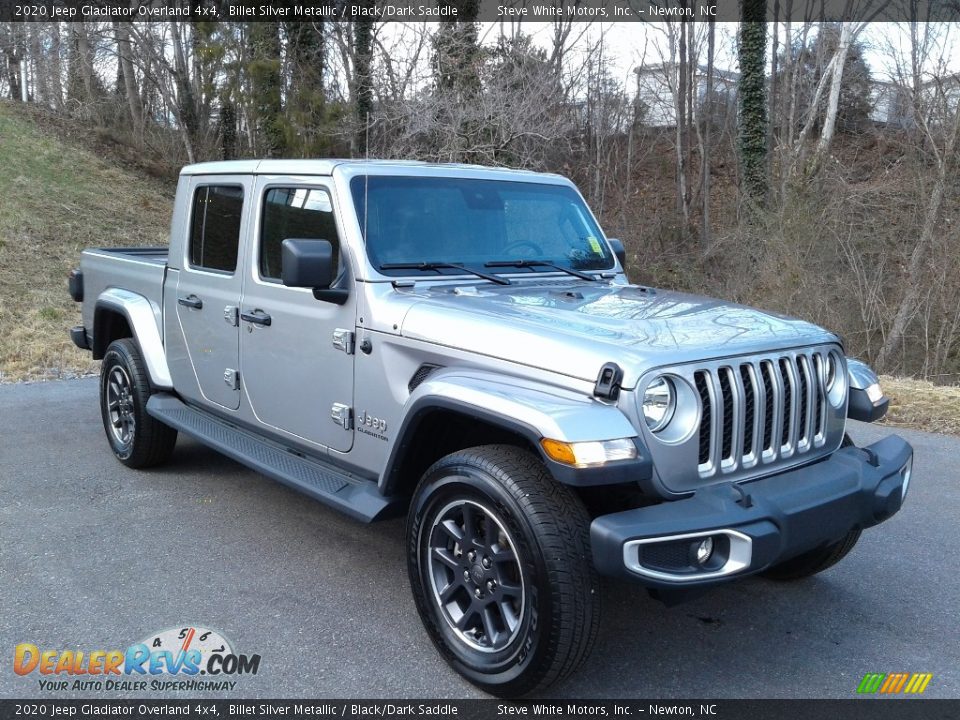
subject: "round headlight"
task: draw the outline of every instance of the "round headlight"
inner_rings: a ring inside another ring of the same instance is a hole
[[[658,432],[667,426],[672,418],[675,407],[675,394],[673,384],[669,378],[659,376],[649,383],[643,395],[642,404],[642,410],[645,421],[649,429],[653,432]]]
[[[835,352],[829,352],[826,357],[824,369],[824,380],[826,393],[831,404],[835,407],[841,407],[846,398],[847,388],[847,379],[845,366],[839,355]]]
[[[839,369],[839,364],[837,356],[832,352],[827,355],[825,367],[825,387],[828,392],[833,386],[837,377]]]

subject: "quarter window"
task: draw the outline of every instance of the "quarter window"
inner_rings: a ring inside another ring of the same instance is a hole
[[[211,186],[199,186],[194,193],[189,254],[190,266],[199,268],[230,273],[236,272],[243,202],[243,188],[239,186]]]
[[[329,194],[325,190],[316,188],[270,188],[265,195],[261,227],[259,267],[261,279],[279,281],[281,277],[282,242],[286,239],[316,239],[329,241],[333,245],[334,258],[338,263],[340,243]]]

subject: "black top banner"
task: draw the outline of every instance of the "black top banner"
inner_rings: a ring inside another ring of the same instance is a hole
[[[740,0],[705,2],[698,0],[32,0],[0,0],[0,20],[11,21],[167,21],[171,20],[296,21],[414,21],[453,22],[470,21],[553,22],[559,21],[598,22],[739,21],[741,17]],[[869,21],[873,22],[912,21],[924,22],[960,20],[960,0],[785,0],[778,3],[768,0],[766,4],[767,21],[790,19],[797,22]]]

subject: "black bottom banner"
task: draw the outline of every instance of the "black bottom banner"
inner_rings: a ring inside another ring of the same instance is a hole
[[[470,700],[173,700],[0,700],[0,720],[19,718],[135,718],[168,717],[233,719],[242,718],[284,718],[292,720],[323,718],[429,718],[440,717],[473,720],[523,717],[604,718],[651,718],[678,717],[708,720],[774,720],[780,718],[797,718],[801,720],[832,720],[849,718],[867,720],[935,720],[960,718],[960,700],[944,700],[863,698],[846,700],[604,700],[538,701]]]

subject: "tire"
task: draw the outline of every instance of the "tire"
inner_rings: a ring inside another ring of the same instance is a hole
[[[150,416],[146,411],[146,404],[151,392],[147,371],[138,347],[134,340],[127,338],[114,341],[108,347],[101,364],[100,397],[101,414],[106,435],[111,448],[119,461],[131,468],[145,468],[160,464],[167,460],[172,452],[177,438],[177,431]]]
[[[861,534],[861,529],[855,528],[839,541],[813,550],[788,560],[764,571],[760,574],[767,578],[778,581],[792,581],[807,578],[828,569],[844,558],[855,546]]]
[[[579,499],[566,487],[555,482],[539,459],[527,451],[507,445],[490,445],[457,452],[442,458],[426,471],[415,492],[407,520],[408,571],[416,606],[430,637],[445,660],[467,680],[495,696],[515,697],[541,690],[569,676],[584,662],[596,638],[600,619],[600,586],[590,555],[589,516]]]

